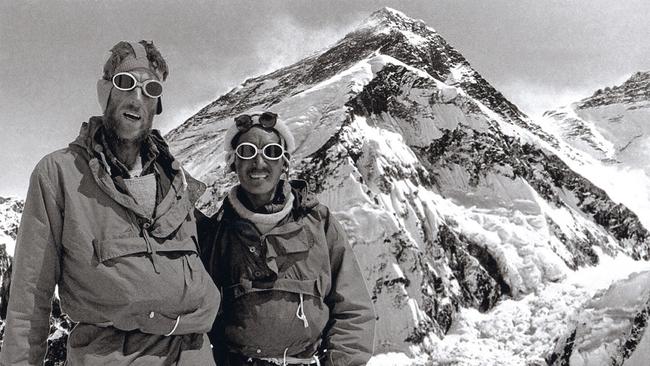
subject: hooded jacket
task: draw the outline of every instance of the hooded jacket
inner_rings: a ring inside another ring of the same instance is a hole
[[[255,358],[281,358],[285,355],[298,358],[309,359],[316,353],[324,354],[324,365],[364,365],[373,353],[375,317],[371,300],[353,251],[340,225],[325,206],[318,203],[313,195],[308,195],[305,182],[292,180],[293,206],[290,213],[268,232],[263,235],[250,220],[239,216],[227,197],[218,213],[204,222],[200,219],[199,226],[204,264],[222,291],[223,296],[222,307],[210,337],[217,353],[215,358],[222,359],[223,353],[232,352]]]
[[[66,148],[47,155],[37,165],[32,174],[17,239],[4,341],[0,355],[0,365],[42,365],[46,350],[51,302],[56,284],[62,308],[77,325],[68,337],[66,365],[214,365],[208,340],[204,333],[210,329],[219,305],[219,293],[202,264],[199,256],[193,205],[205,188],[203,184],[191,178],[171,156],[160,134],[154,130],[151,140],[161,152],[155,163],[163,165],[170,174],[169,188],[158,204],[153,217],[148,217],[129,195],[116,188],[103,149],[96,136],[102,127],[101,117],[92,117],[88,123],[83,123],[79,137]]]

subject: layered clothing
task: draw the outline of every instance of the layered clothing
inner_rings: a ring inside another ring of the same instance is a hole
[[[314,356],[319,357],[322,365],[364,365],[373,352],[375,317],[372,303],[359,266],[342,228],[327,207],[317,202],[314,196],[307,193],[306,183],[292,180],[291,186],[280,181],[274,200],[266,209],[266,213],[252,212],[247,208],[246,199],[239,186],[233,189],[223,203],[219,212],[209,219],[198,221],[202,247],[202,257],[208,270],[222,291],[222,307],[210,335],[218,360],[223,360],[225,365],[242,365],[249,358],[258,364],[283,362],[289,359],[291,364],[310,363]]]
[[[32,174],[17,239],[4,341],[0,355],[0,365],[41,365],[46,351],[51,301],[57,284],[62,310],[77,324],[69,335],[67,345],[67,365],[215,365],[206,333],[210,328],[219,306],[220,294],[200,261],[193,205],[205,188],[203,184],[191,178],[171,155],[161,135],[154,129],[144,142],[143,173],[155,175],[155,208],[151,210],[138,203],[123,180],[131,178],[103,142],[104,134],[102,117],[94,117],[83,124],[78,138],[66,148],[47,155],[37,165]]]

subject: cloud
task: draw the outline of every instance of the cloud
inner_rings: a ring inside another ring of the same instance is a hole
[[[608,75],[600,74],[600,80],[568,80],[564,84],[550,83],[539,83],[521,80],[508,82],[501,85],[494,86],[505,95],[505,97],[516,105],[523,111],[531,117],[539,117],[546,111],[553,110],[571,103],[579,101],[592,95],[596,90],[620,85],[630,78],[632,73],[621,75]]]
[[[262,73],[268,73],[289,65],[317,52],[332,46],[354,28],[354,24],[343,26],[335,24],[328,24],[317,28],[303,24],[295,18],[287,15],[279,15],[268,23],[268,36],[259,38],[254,46],[256,60]]]

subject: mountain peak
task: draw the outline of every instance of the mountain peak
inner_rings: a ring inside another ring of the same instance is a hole
[[[405,14],[389,7],[384,7],[371,14],[362,24],[360,28],[362,29],[373,28],[381,30],[384,29],[395,29],[411,31],[422,30],[427,28],[431,31],[436,32],[432,28],[428,27],[423,20],[411,18]]]
[[[636,72],[620,85],[596,90],[593,95],[580,101],[577,108],[581,109],[602,106],[618,103],[629,104],[640,102],[646,102],[650,101],[650,71]]]

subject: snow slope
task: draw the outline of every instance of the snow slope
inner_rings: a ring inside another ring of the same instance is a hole
[[[307,180],[322,202],[328,205],[345,227],[370,287],[378,314],[377,357],[373,362],[400,362],[448,360],[462,364],[486,364],[539,362],[552,349],[560,328],[540,326],[552,318],[560,325],[596,291],[586,290],[570,281],[586,266],[601,266],[611,258],[619,263],[646,265],[631,259],[648,258],[648,233],[634,213],[611,199],[607,193],[577,173],[555,153],[563,142],[531,121],[472,69],[468,62],[432,28],[393,9],[381,9],[328,50],[266,75],[251,78],[211,103],[168,135],[172,149],[192,174],[210,185],[199,206],[210,214],[236,179],[224,171],[223,136],[235,115],[269,109],[279,114],[295,134],[298,148],[292,158],[292,176]],[[509,318],[518,313],[534,327],[527,327]]]

